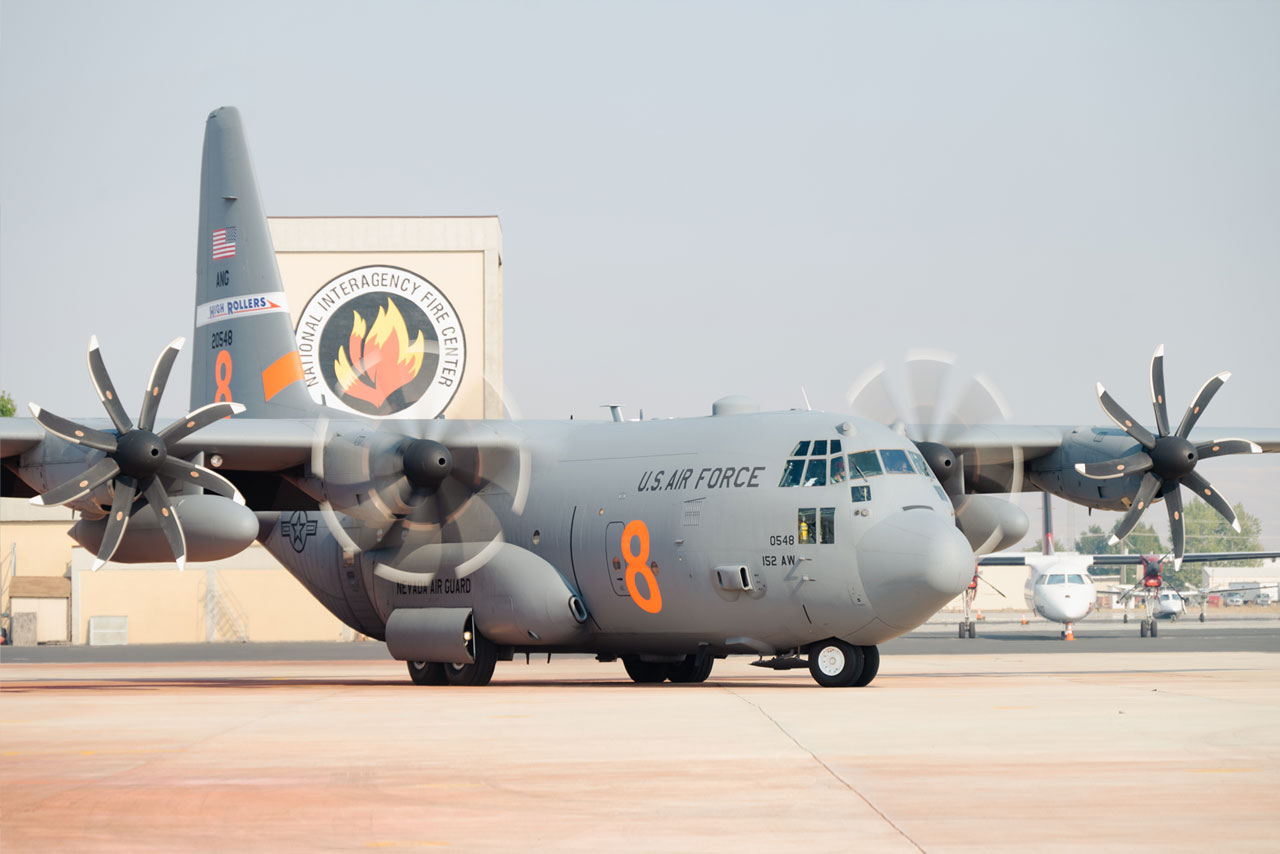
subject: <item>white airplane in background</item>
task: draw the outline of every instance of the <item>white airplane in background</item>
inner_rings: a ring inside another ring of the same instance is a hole
[[[1028,566],[1030,570],[1024,588],[1024,597],[1028,608],[1041,618],[1063,624],[1062,640],[1074,640],[1073,624],[1087,617],[1094,609],[1097,599],[1097,589],[1088,571],[1094,560],[1094,555],[1060,554],[1054,553],[1050,504],[1046,494],[1043,505],[1043,550],[1041,555],[1015,554],[991,554],[978,559],[978,566]]]

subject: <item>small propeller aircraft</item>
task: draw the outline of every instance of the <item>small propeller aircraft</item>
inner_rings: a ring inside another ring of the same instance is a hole
[[[1231,431],[1230,441],[1194,433],[1193,427],[1225,375],[1206,385],[1176,431],[1167,430],[1160,350],[1152,365],[1158,434],[1150,434],[1103,392],[1103,408],[1123,428],[950,426],[926,442],[867,419],[818,411],[762,412],[744,398],[722,398],[708,417],[650,421],[381,421],[311,400],[239,114],[228,106],[207,119],[202,169],[190,414],[156,430],[156,412],[182,339],[166,347],[153,369],[136,423],[127,413],[95,338],[88,345],[88,371],[108,419],[72,421],[32,405],[33,418],[0,422],[3,494],[69,506],[82,515],[69,534],[104,562],[207,561],[234,554],[258,539],[337,619],[386,643],[417,684],[484,685],[499,661],[520,653],[584,652],[622,662],[634,682],[703,682],[718,657],[752,653],[765,668],[807,667],[820,686],[866,686],[879,670],[878,644],[916,627],[970,583],[975,557],[1015,543],[1027,529],[1025,514],[996,494],[1023,484],[1099,509],[1129,509],[1124,531],[1160,497],[1178,519],[1177,484],[1189,485],[1227,515],[1231,509],[1194,469],[1201,457],[1280,450],[1280,430]],[[390,302],[372,323],[356,316],[347,343],[327,357],[358,398],[382,402],[421,360],[439,359],[439,342],[409,341]]]

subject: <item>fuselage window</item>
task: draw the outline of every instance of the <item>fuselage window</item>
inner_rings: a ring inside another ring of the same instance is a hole
[[[835,484],[843,482],[846,478],[845,459],[843,455],[832,456],[830,463],[830,483]]]
[[[831,507],[820,508],[820,543],[825,544],[833,544],[835,541],[835,508]]]
[[[814,544],[816,541],[816,508],[800,508],[798,511],[798,543],[803,544]]]
[[[871,500],[871,496],[870,487],[865,485],[855,485],[851,487],[851,497],[853,502],[865,502]]]
[[[884,466],[884,471],[889,474],[904,473],[910,474],[914,473],[907,455],[904,451],[896,449],[886,449],[880,451]]]
[[[803,472],[806,461],[802,459],[792,459],[787,461],[779,485],[785,487],[794,487],[801,485]]]
[[[824,486],[826,483],[826,459],[809,459],[804,478],[804,486]]]
[[[882,469],[876,451],[871,450],[849,454],[849,472],[865,478],[882,474]]]
[[[806,441],[803,441],[798,443],[790,456],[796,457],[808,455],[810,442]]]
[[[827,453],[827,440],[815,440],[812,444],[812,448],[810,454],[812,456],[825,456]]]

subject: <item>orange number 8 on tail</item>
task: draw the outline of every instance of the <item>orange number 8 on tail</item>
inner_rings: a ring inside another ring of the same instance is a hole
[[[628,592],[635,603],[644,611],[654,614],[659,613],[662,608],[661,592],[655,575],[647,564],[650,554],[650,536],[646,524],[641,520],[633,520],[626,525],[622,533],[620,546],[626,562],[625,581]],[[648,588],[648,596],[642,596],[636,584],[636,574],[643,574]],[[634,553],[631,548],[633,539],[639,541],[639,553]]]

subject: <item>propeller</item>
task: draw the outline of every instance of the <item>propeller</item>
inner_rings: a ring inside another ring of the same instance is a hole
[[[151,505],[181,571],[185,565],[186,545],[182,528],[161,478],[195,484],[244,504],[244,499],[232,483],[214,471],[171,455],[176,443],[213,422],[245,410],[239,403],[223,402],[203,406],[155,433],[153,428],[160,401],[171,370],[185,339],[177,338],[168,345],[155,363],[136,426],[129,418],[119,400],[94,335],[88,344],[88,369],[98,396],[117,432],[111,433],[90,428],[59,416],[31,403],[28,407],[44,429],[55,436],[105,454],[84,472],[32,499],[33,504],[49,506],[71,503],[108,484],[112,497],[109,520],[92,570],[96,571],[111,559],[124,536],[131,516],[142,506]]]
[[[965,491],[964,476],[952,479],[953,474],[963,475],[966,468],[980,490],[1019,493],[1022,479],[1022,456],[1019,448],[969,449],[965,459],[955,459],[946,448],[970,425],[1005,422],[1008,418],[1008,407],[990,379],[956,367],[955,355],[936,351],[911,351],[895,372],[879,361],[856,381],[849,392],[851,409],[854,413],[886,425],[915,442],[946,490],[960,501]]]
[[[504,541],[501,521],[484,496],[495,493],[510,494],[513,513],[522,514],[529,488],[527,452],[490,429],[458,422],[435,421],[426,423],[425,435],[411,436],[389,431],[342,433],[320,424],[312,459],[312,472],[323,484],[322,514],[336,538],[348,552],[378,551],[376,575],[402,583],[426,583],[439,568],[450,567],[461,577],[480,568]],[[365,530],[356,533],[359,545],[339,522],[338,513],[362,521]],[[412,573],[398,568],[406,560],[414,566]]]
[[[1229,371],[1216,374],[1203,385],[1175,430],[1170,430],[1163,369],[1164,349],[1160,344],[1152,358],[1150,376],[1151,393],[1156,422],[1156,434],[1151,433],[1135,419],[1098,382],[1097,389],[1100,404],[1109,418],[1141,445],[1141,450],[1106,462],[1075,465],[1078,472],[1090,478],[1105,479],[1141,474],[1142,478],[1128,511],[1109,540],[1113,546],[1130,533],[1153,501],[1164,499],[1169,519],[1175,568],[1180,568],[1184,552],[1185,531],[1180,486],[1185,486],[1211,506],[1239,532],[1241,527],[1229,502],[1203,477],[1193,470],[1200,459],[1244,453],[1262,453],[1261,447],[1250,441],[1239,439],[1224,439],[1192,444],[1187,437],[1210,401],[1230,376]]]

